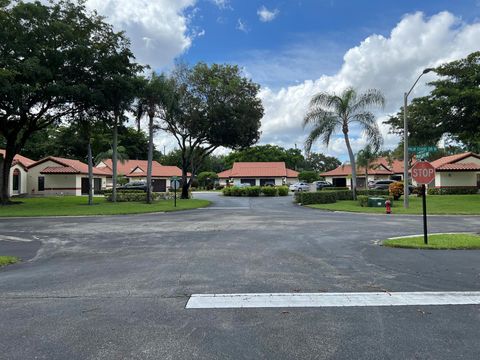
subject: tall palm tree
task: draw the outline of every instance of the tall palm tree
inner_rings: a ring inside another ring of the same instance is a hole
[[[358,166],[365,168],[365,189],[368,189],[368,170],[375,167],[374,161],[378,158],[378,151],[375,147],[368,143],[364,148],[357,153],[356,161]]]
[[[151,182],[152,182],[153,152],[153,140],[155,127],[154,118],[160,116],[163,108],[167,90],[167,77],[163,74],[159,75],[153,72],[149,79],[143,79],[143,83],[137,103],[136,110],[136,117],[139,121],[145,115],[147,115],[149,122],[148,128],[149,130],[148,156],[147,175],[147,203],[152,203],[153,201]]]
[[[371,89],[359,95],[353,88],[348,88],[339,95],[322,92],[314,95],[310,102],[309,109],[304,119],[303,127],[312,126],[311,131],[305,143],[306,151],[310,152],[312,146],[319,138],[327,147],[333,134],[340,130],[343,133],[349,156],[352,172],[352,187],[354,199],[356,196],[356,166],[354,154],[351,147],[349,136],[350,125],[358,124],[365,133],[369,141],[376,147],[380,147],[382,139],[374,114],[370,110],[371,107],[376,106],[384,107],[385,99],[381,92],[375,89]]]

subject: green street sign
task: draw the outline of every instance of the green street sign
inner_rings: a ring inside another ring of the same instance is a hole
[[[409,146],[408,148],[409,152],[420,153],[428,153],[433,152],[437,150],[437,147],[433,146]]]

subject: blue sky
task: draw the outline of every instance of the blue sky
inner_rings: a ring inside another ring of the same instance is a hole
[[[261,85],[260,97],[265,108],[260,144],[275,144],[286,147],[302,146],[308,131],[301,126],[310,98],[319,91],[339,92],[351,85],[359,91],[375,88],[383,92],[387,101],[384,109],[376,112],[377,122],[383,135],[386,148],[394,148],[400,140],[382,123],[390,115],[396,113],[402,104],[403,92],[409,88],[424,68],[436,66],[460,58],[480,49],[480,0],[377,1],[293,0],[273,1],[207,0],[87,0],[87,6],[104,15],[119,30],[125,30],[132,42],[132,47],[139,62],[150,64],[154,69],[169,71],[177,58],[194,65],[197,61],[238,64],[248,76]],[[339,135],[334,137],[330,145],[316,144],[313,150],[336,156],[343,160],[347,159],[343,137]],[[360,150],[367,142],[360,129],[353,127],[350,134],[354,151]],[[427,84],[436,75],[428,74],[418,84],[411,97],[426,95],[429,90]],[[174,139],[160,132],[155,138],[159,148],[175,148]]]

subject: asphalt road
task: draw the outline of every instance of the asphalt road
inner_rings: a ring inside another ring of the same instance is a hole
[[[0,270],[0,359],[397,359],[478,359],[480,352],[480,306],[424,306],[280,309],[184,309],[190,294],[209,293],[428,291],[480,291],[480,251],[425,251],[383,248],[376,241],[393,236],[417,234],[423,232],[420,216],[342,214],[318,211],[293,205],[290,198],[225,198],[215,194],[197,194],[214,201],[210,208],[174,213],[126,216],[25,219],[0,219],[0,250],[11,248],[25,258],[21,263]],[[480,217],[433,216],[428,220],[432,232],[480,231]]]

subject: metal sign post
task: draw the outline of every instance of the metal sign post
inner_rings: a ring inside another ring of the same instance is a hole
[[[171,186],[173,186],[174,192],[174,207],[176,207],[177,201],[177,190],[179,187],[180,183],[177,176],[171,178]]]
[[[427,217],[426,206],[426,184],[430,183],[434,180],[435,176],[435,168],[429,163],[424,161],[420,161],[413,166],[411,170],[413,180],[422,185],[422,197],[423,217],[424,239],[424,244],[428,245]]]

